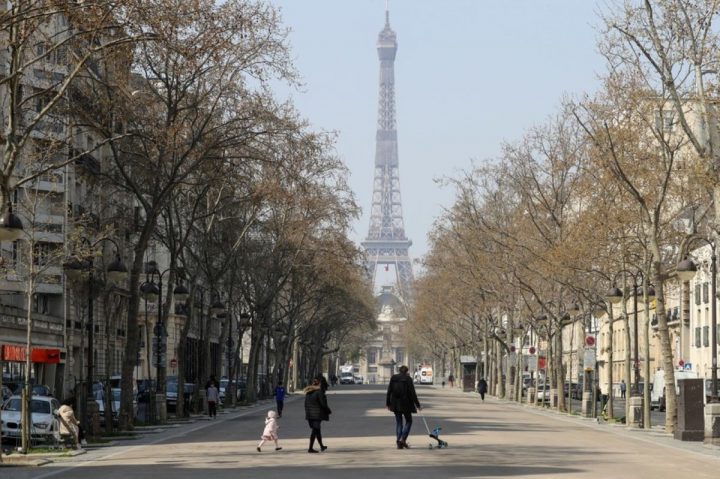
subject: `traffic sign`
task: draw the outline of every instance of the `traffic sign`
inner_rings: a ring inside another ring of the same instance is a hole
[[[527,366],[527,370],[531,372],[533,372],[537,371],[538,364],[537,357],[537,356],[526,356]]]
[[[529,349],[529,354],[535,354],[536,350],[535,347],[531,346]]]
[[[588,347],[594,347],[595,345],[595,338],[592,336],[587,336],[585,339],[585,345]]]
[[[583,362],[585,371],[591,371],[594,369],[596,360],[595,349],[585,349]]]

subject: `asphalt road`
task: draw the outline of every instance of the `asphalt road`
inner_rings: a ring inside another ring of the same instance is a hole
[[[366,479],[375,478],[411,479],[462,478],[677,478],[679,474],[696,479],[717,477],[720,469],[720,449],[703,449],[701,445],[688,446],[653,433],[628,431],[623,427],[600,425],[595,422],[487,398],[483,403],[476,394],[435,387],[417,387],[430,426],[443,426],[442,436],[451,446],[446,449],[427,449],[429,441],[421,419],[417,415],[410,438],[411,450],[396,450],[393,417],[384,407],[384,391],[382,386],[337,386],[329,391],[329,402],[333,412],[330,423],[323,423],[323,434],[329,449],[321,454],[307,454],[309,430],[304,420],[302,397],[293,397],[288,401],[280,426],[280,452],[269,445],[259,454],[255,449],[264,425],[264,416],[272,403],[223,415],[212,421],[199,421],[139,439],[38,468],[1,468],[1,479],[47,478],[100,479],[154,478],[191,479],[255,478],[259,479],[288,478]]]

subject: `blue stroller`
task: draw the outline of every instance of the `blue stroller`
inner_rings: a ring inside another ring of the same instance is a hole
[[[435,427],[431,433],[425,418],[423,414],[420,411],[419,415],[420,414],[429,437],[437,441],[437,445],[434,445],[432,442],[427,445],[429,449],[437,448],[442,449],[448,447],[448,443],[445,441],[439,438],[440,432],[443,429],[440,427]]]

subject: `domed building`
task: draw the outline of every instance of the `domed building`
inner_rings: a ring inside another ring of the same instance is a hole
[[[377,327],[376,334],[367,344],[360,365],[361,373],[369,383],[386,383],[402,364],[408,365],[409,359],[407,355],[405,336],[407,317],[406,307],[402,299],[396,294],[394,286],[384,286],[381,292],[377,297]]]

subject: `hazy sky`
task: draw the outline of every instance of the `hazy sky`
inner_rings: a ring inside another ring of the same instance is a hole
[[[434,179],[456,175],[475,161],[498,157],[502,142],[519,140],[527,128],[543,122],[556,111],[564,93],[578,94],[596,89],[598,73],[603,70],[603,62],[595,48],[598,20],[595,0],[390,0],[390,22],[398,37],[398,51],[395,64],[397,121],[402,195],[406,233],[414,244],[409,253],[416,259],[428,251],[427,234],[444,207],[451,206],[454,192],[435,183]],[[299,110],[316,128],[338,131],[337,151],[351,170],[351,185],[364,212],[356,224],[354,238],[359,242],[367,235],[372,191],[379,67],[375,46],[377,36],[384,24],[385,0],[270,0],[281,8],[285,24],[292,29],[290,39],[296,64],[306,84],[302,91],[291,93]]]

